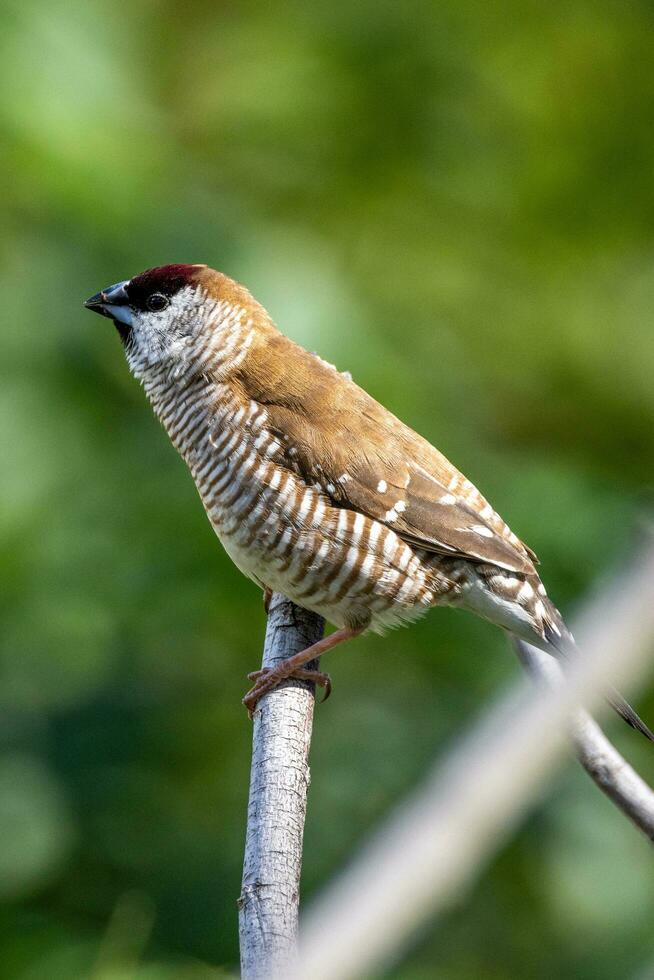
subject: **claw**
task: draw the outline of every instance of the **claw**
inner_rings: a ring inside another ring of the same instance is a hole
[[[324,693],[320,703],[324,703],[331,696],[332,690],[332,685],[331,676],[325,672],[324,677],[324,685],[320,685],[324,687]]]
[[[253,686],[246,694],[242,700],[248,711],[251,720],[258,702],[263,696],[273,690],[284,680],[290,678],[308,681],[324,688],[325,693],[320,703],[324,703],[332,692],[331,676],[323,672],[301,668],[296,668],[291,674],[285,674],[279,669],[284,665],[279,665],[275,668],[264,668],[248,673],[248,679],[255,682]]]
[[[331,692],[331,682],[329,675],[316,671],[311,671],[303,666],[320,657],[329,650],[363,632],[365,626],[358,627],[343,627],[295,654],[271,669],[263,669],[247,675],[252,679],[256,678],[254,686],[243,699],[251,718],[259,699],[288,677],[295,677],[311,681],[325,687],[325,701]]]
[[[327,673],[318,671],[298,668],[291,676],[297,679],[306,680],[312,682],[318,686],[323,687],[325,692],[320,702],[323,703],[328,699],[332,692],[332,687],[331,676]]]

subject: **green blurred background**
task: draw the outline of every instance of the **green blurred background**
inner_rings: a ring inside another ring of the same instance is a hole
[[[0,43],[2,298],[0,527],[2,554],[0,713],[0,977],[12,980],[212,980],[237,964],[236,898],[239,892],[251,732],[240,698],[259,659],[265,623],[260,593],[232,567],[210,530],[190,478],[128,373],[115,331],[82,309],[82,300],[103,286],[163,262],[206,262],[245,282],[289,335],[337,364],[451,456],[540,555],[549,592],[570,613],[602,574],[630,556],[651,505],[654,441],[654,10],[650,2],[474,2],[208,3],[2,0]],[[507,980],[519,977],[607,980],[640,971],[653,957],[654,876],[648,847],[571,761],[480,882],[388,974],[399,980]],[[385,640],[367,636],[333,657],[335,696],[317,711],[303,881],[306,900],[347,861],[382,815],[419,779],[425,768],[520,672],[500,632],[459,612],[440,611]],[[654,779],[652,748],[616,721],[609,732],[650,781]],[[650,725],[654,716],[652,689],[637,700]]]

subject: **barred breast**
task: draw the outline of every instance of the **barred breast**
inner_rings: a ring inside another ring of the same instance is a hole
[[[213,384],[209,390],[201,377],[181,388],[163,375],[147,380],[146,392],[175,446],[187,462],[209,518],[224,547],[239,569],[262,587],[282,592],[299,605],[317,612],[337,626],[368,626],[379,632],[385,628],[416,617],[439,601],[453,601],[459,588],[457,576],[432,557],[410,547],[392,529],[354,510],[334,505],[319,483],[310,485],[288,465],[282,465],[283,447],[267,427],[267,411],[253,401],[240,399],[229,385]]]

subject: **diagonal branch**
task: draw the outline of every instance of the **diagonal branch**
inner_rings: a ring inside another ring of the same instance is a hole
[[[650,840],[654,841],[654,792],[619,753],[587,711],[579,708],[572,720],[572,740],[578,759],[595,783]],[[527,670],[554,687],[564,681],[564,675],[559,663],[546,653],[520,640],[514,640],[519,658]]]
[[[274,974],[283,975],[296,952],[300,878],[309,771],[308,760],[312,728],[314,701],[313,684],[290,679],[260,701],[254,713],[253,726],[253,745],[245,852],[241,895],[238,901],[242,980],[265,980]],[[262,666],[271,667],[313,644],[323,635],[324,621],[316,615],[294,605],[281,595],[274,594],[270,603]],[[307,667],[317,667],[318,661],[312,661]]]

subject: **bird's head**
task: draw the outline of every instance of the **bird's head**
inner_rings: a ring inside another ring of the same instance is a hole
[[[218,352],[228,344],[231,334],[242,331],[251,318],[262,310],[245,289],[222,274],[204,265],[171,264],[151,269],[100,291],[85,302],[87,308],[113,320],[125,346],[128,360],[134,373],[141,376],[150,369],[165,364],[179,374],[189,362],[197,362],[198,355],[216,333],[222,334],[213,345]]]

